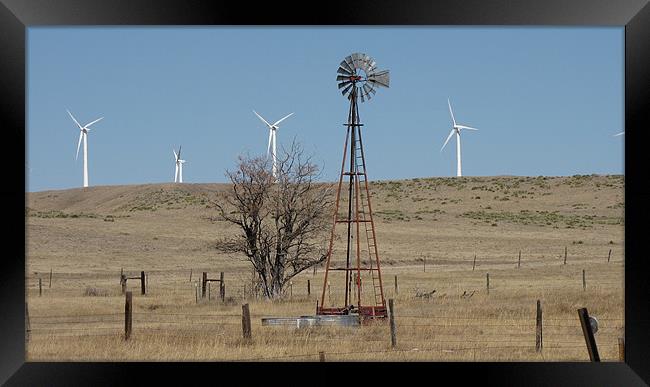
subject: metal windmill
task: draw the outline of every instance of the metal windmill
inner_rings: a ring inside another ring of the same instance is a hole
[[[375,95],[377,86],[389,87],[389,70],[378,71],[374,60],[366,54],[355,53],[343,59],[338,70],[337,78],[339,91],[350,100],[348,120],[345,125],[347,129],[341,172],[338,186],[333,226],[327,256],[323,290],[320,305],[317,309],[317,315],[328,315],[358,314],[364,319],[380,318],[388,316],[384,297],[374,223],[372,214],[361,132],[361,125],[358,109],[358,98],[363,102],[369,100]],[[340,307],[330,306],[326,306],[326,294],[330,295],[328,279],[331,271],[345,271],[345,286],[344,305]],[[334,263],[333,250],[336,228],[343,224],[347,233],[345,261],[341,259]],[[347,196],[346,215],[339,214],[342,196]],[[346,171],[346,161],[349,156],[349,164]],[[344,178],[348,186],[344,187]]]

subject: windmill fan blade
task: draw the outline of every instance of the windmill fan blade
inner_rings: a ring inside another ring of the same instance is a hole
[[[354,73],[348,70],[342,66],[340,66],[337,71],[338,74],[343,74],[349,76],[353,74]]]
[[[368,95],[370,94],[370,91],[371,87],[366,83],[364,83],[362,87],[364,91],[365,94]]]
[[[178,158],[180,159],[181,155],[181,152],[182,146],[179,146]]]
[[[370,59],[368,55],[364,54],[361,54],[360,63],[360,68],[364,70],[365,73],[368,73],[369,63]]]
[[[354,71],[345,60],[343,61],[341,61],[338,71],[340,73],[348,74],[352,74]]]
[[[368,68],[368,73],[374,73],[376,69],[376,62],[374,60],[370,59],[371,63],[370,61]]]
[[[385,87],[389,88],[389,70],[384,70],[373,74],[368,77],[368,81],[374,84],[376,84]]]
[[[358,91],[359,96],[360,94],[362,104],[364,101],[365,103],[364,94],[365,93],[361,92],[359,93]],[[359,90],[358,87],[357,90]]]
[[[350,79],[350,76],[348,76],[338,75],[336,78],[337,81],[345,81]]]
[[[367,74],[373,73],[375,71],[376,67],[375,68],[376,63],[373,58],[369,57],[371,56],[366,56],[366,62],[365,66],[366,66],[365,70]]]
[[[352,69],[352,72],[354,72],[354,68],[353,60],[351,54],[344,59],[344,60],[350,69]]]
[[[267,155],[271,154],[270,153],[271,147],[272,136],[273,132],[271,128],[269,131],[269,135],[267,149]]]
[[[342,92],[342,95],[344,95],[351,89],[352,85],[352,83],[350,83],[350,84],[346,86]]]
[[[458,128],[463,129],[473,130],[475,131],[479,130],[479,129],[471,127],[461,125],[457,125]]]
[[[174,155],[174,158],[177,162],[178,160],[178,156],[175,151],[176,150],[172,150]]]
[[[343,81],[345,82],[341,82],[338,84],[338,88],[340,89],[349,84],[353,82],[350,81]]]
[[[446,140],[441,149],[441,151],[442,151],[453,135],[454,133],[454,129],[452,129],[449,134],[449,135]]]
[[[354,73],[354,69],[346,59],[345,59],[341,61],[340,66],[347,70],[350,73]]]

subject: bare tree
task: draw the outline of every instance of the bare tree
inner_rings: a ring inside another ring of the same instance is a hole
[[[237,169],[225,172],[234,186],[224,196],[223,203],[214,203],[224,220],[238,226],[242,231],[235,236],[218,241],[217,248],[225,252],[244,254],[251,263],[257,276],[260,290],[266,298],[275,298],[281,295],[284,287],[294,276],[326,259],[326,241],[325,232],[329,229],[333,208],[331,185],[314,182],[319,175],[319,167],[303,154],[302,148],[294,141],[288,150],[283,149],[277,160],[277,179],[272,176],[270,162],[267,157],[239,157]]]

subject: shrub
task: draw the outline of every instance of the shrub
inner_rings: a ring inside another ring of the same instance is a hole
[[[105,290],[92,287],[86,287],[84,294],[86,296],[102,296],[104,297],[108,295],[108,292]]]

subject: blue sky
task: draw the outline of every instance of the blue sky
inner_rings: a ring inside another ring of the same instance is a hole
[[[268,131],[251,110],[274,122],[290,112],[296,113],[281,124],[278,134],[278,148],[296,138],[324,169],[322,180],[336,180],[340,167],[348,102],[338,91],[335,79],[339,62],[352,52],[364,52],[376,59],[379,68],[391,70],[390,89],[380,89],[375,99],[360,105],[369,178],[373,180],[455,176],[455,144],[452,139],[443,152],[439,151],[452,126],[446,102],[449,96],[458,123],[480,128],[478,132],[462,132],[463,176],[526,175],[623,174],[624,137],[611,137],[624,128],[624,29],[620,27],[589,28],[441,27],[218,27],[108,28],[32,27],[28,29],[27,82],[26,191],[73,188],[82,186],[82,157],[74,161],[79,131],[66,112],[68,108],[82,124],[104,115],[88,135],[90,185],[140,184],[174,181],[173,147],[183,146],[185,183],[225,182],[224,169],[232,169],[239,154],[263,155],[266,151]]]

